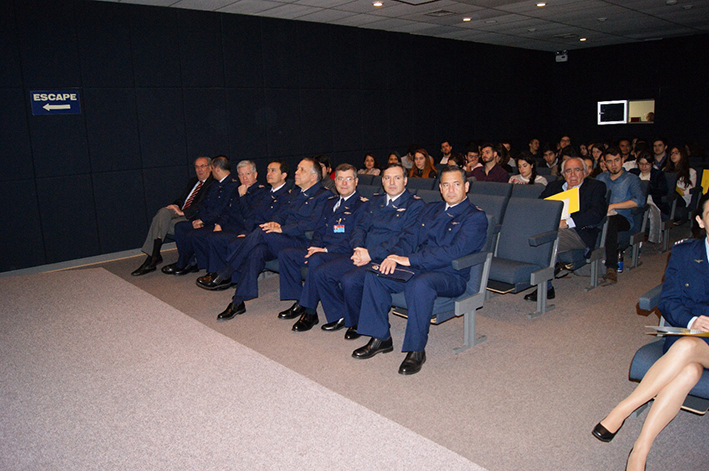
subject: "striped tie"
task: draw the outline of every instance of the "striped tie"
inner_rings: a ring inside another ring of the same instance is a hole
[[[199,181],[196,187],[192,192],[184,204],[182,208],[182,210],[188,209],[190,207],[203,185],[203,181]]]

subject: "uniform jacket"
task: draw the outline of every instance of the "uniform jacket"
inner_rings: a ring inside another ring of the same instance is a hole
[[[424,206],[423,200],[406,190],[390,206],[386,206],[387,194],[376,195],[370,200],[361,217],[351,237],[350,241],[352,248],[361,247],[366,248],[372,261],[380,262],[389,254],[391,249],[399,240],[406,228],[416,222],[418,214]]]
[[[332,210],[339,200],[340,196],[332,196],[328,199],[323,211],[321,218],[316,227],[311,241],[310,246],[317,247],[326,248],[329,253],[341,253],[348,254],[352,252],[350,241],[351,236],[364,209],[368,200],[360,196],[356,191],[347,201],[343,201],[335,211]]]
[[[253,207],[263,196],[266,191],[266,186],[254,182],[246,191],[244,195],[239,195],[238,188],[234,191],[228,206],[225,210],[219,217],[217,223],[221,226],[224,231],[240,234],[244,234],[253,230]]]
[[[673,246],[668,266],[665,272],[664,281],[660,301],[658,307],[663,316],[671,325],[685,328],[693,317],[702,315],[709,316],[709,264],[706,253],[706,238],[689,240],[680,242]]]
[[[227,176],[222,182],[215,181],[210,187],[195,216],[195,219],[199,219],[203,221],[205,227],[211,226],[215,224],[220,216],[228,206],[232,196],[238,186],[238,182],[234,180],[231,176]]]
[[[327,200],[332,194],[318,182],[304,192],[297,185],[289,191],[289,200],[282,205],[280,207],[274,216],[273,220],[281,225],[282,233],[288,235],[296,237],[305,237],[306,232],[314,230],[322,214],[323,209]]]

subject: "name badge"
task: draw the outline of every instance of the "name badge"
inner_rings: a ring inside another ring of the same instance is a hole
[[[345,225],[338,224],[333,226],[334,230],[334,233],[345,233]]]

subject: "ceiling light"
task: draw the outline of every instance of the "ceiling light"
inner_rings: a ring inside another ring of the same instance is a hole
[[[542,7],[546,6],[546,3],[542,2],[540,2],[535,5],[538,7]]]
[[[383,2],[379,1],[376,1],[371,4],[375,7],[381,7],[383,6]]]
[[[588,39],[584,37],[583,37],[579,39],[579,41],[584,42]]]
[[[466,22],[470,22],[471,20],[471,18],[470,17],[467,17],[463,18],[463,21]]]

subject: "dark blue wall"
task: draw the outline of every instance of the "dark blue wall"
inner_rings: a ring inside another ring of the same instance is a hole
[[[572,53],[568,69],[558,72],[551,54],[511,48],[337,26],[235,15],[80,0],[18,0],[0,2],[0,119],[0,170],[3,224],[0,230],[0,244],[5,250],[0,262],[0,271],[4,271],[140,247],[154,211],[174,199],[192,172],[191,163],[198,155],[225,154],[235,161],[254,158],[262,171],[270,158],[282,158],[294,165],[302,156],[328,152],[335,162],[360,162],[365,151],[384,157],[391,150],[403,151],[414,141],[437,155],[440,141],[448,138],[459,151],[468,139],[507,139],[522,143],[531,135],[548,136],[562,128],[574,131],[582,126],[569,123],[563,102],[571,95],[570,106],[586,106],[575,83],[581,72]],[[83,114],[58,116],[31,116],[29,90],[79,88]]]

